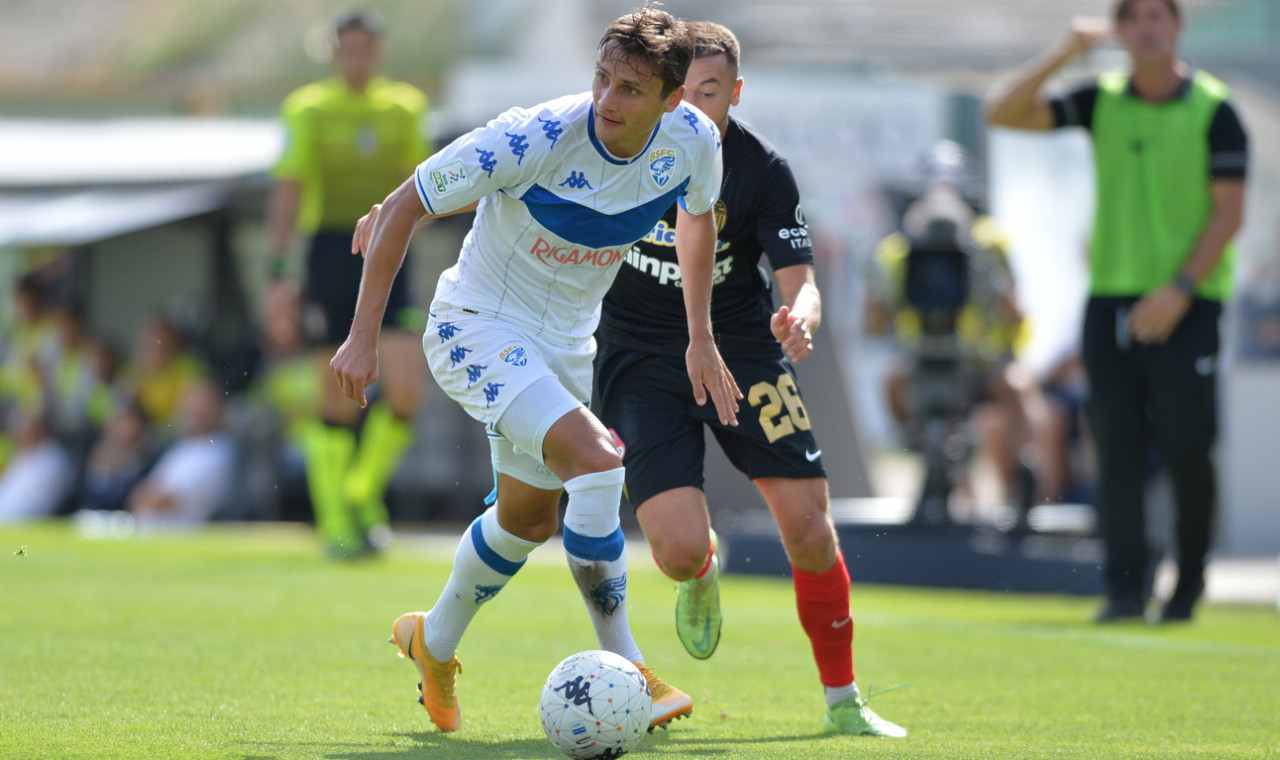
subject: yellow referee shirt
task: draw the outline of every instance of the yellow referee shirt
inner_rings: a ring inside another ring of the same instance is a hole
[[[427,105],[426,95],[411,85],[375,77],[362,92],[356,93],[339,77],[305,85],[286,98],[281,110],[286,129],[285,150],[273,173],[276,177],[301,182],[302,192],[298,220],[298,230],[308,234],[320,229],[351,230],[356,220],[394,189],[431,151],[424,134]]]

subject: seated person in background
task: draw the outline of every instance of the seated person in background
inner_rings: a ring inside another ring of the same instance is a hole
[[[182,436],[164,452],[154,468],[129,496],[129,509],[138,520],[139,527],[191,527],[209,520],[227,497],[234,472],[234,443],[223,430],[221,393],[207,381],[199,380],[192,385],[182,399]]]
[[[14,414],[13,434],[15,449],[6,468],[0,476],[0,523],[42,518],[55,514],[73,484],[75,474],[72,460],[53,437],[50,416],[45,409],[39,407],[18,409]]]
[[[18,278],[13,295],[13,311],[11,327],[7,335],[0,336],[0,400],[11,405],[18,404],[32,406],[40,404],[40,381],[42,369],[55,343],[54,329],[48,306],[47,287],[35,273],[29,273]]]
[[[148,472],[155,459],[148,435],[149,423],[141,406],[135,399],[122,404],[106,422],[101,436],[90,452],[85,473],[83,508],[91,510],[122,510],[126,508],[129,495]]]
[[[911,206],[903,217],[903,231],[886,236],[876,251],[882,293],[873,296],[875,309],[892,317],[896,338],[907,356],[888,372],[885,381],[886,401],[895,420],[907,430],[915,424],[911,388],[914,358],[929,339],[943,333],[955,340],[962,359],[956,380],[966,398],[963,406],[971,411],[982,449],[997,468],[1005,501],[1026,501],[1018,451],[1027,435],[1020,397],[1010,384],[1006,372],[1024,332],[1024,321],[1016,302],[1016,290],[1007,253],[1008,243],[990,217],[976,216],[956,185],[964,161],[960,146],[943,142],[930,158],[931,181],[924,195]],[[933,324],[921,301],[947,302],[948,306],[937,311],[948,314],[946,325]],[[928,256],[929,266],[910,266],[913,249]],[[943,277],[942,263],[954,259],[961,263]]]
[[[302,293],[297,284],[285,281],[276,284],[265,292],[262,307],[261,349],[263,357],[263,366],[252,393],[252,399],[262,413],[255,416],[262,424],[254,443],[262,445],[262,451],[269,459],[274,488],[269,496],[275,500],[277,518],[291,520],[310,520],[313,512],[308,489],[305,453],[307,444],[315,439],[308,435],[321,421],[324,389],[315,354],[308,350],[302,327]],[[255,464],[263,465],[263,457],[255,457]]]
[[[256,393],[264,399],[280,417],[287,443],[300,450],[303,444],[303,425],[319,418],[322,411],[322,385],[316,371],[316,359],[307,349],[302,329],[302,301],[300,289],[294,283],[281,283],[267,290],[262,306],[264,370]]]
[[[207,371],[202,361],[186,348],[182,332],[172,319],[158,314],[150,319],[139,334],[132,363],[126,372],[125,386],[137,396],[143,408],[163,437],[171,437],[176,434],[178,408],[188,389],[207,376]]]
[[[106,420],[101,398],[106,389],[102,388],[95,371],[94,358],[95,341],[87,329],[84,304],[72,298],[58,303],[52,307],[52,319],[55,327],[56,343],[44,375],[45,396],[49,401],[58,435],[82,452]]]
[[[1073,349],[1057,360],[1038,378],[1025,368],[1011,368],[1010,380],[1022,397],[1035,453],[1036,467],[1036,503],[1092,503],[1092,477],[1078,460],[1084,458],[1077,455],[1089,442],[1085,413],[1088,390],[1082,359],[1077,349]]]

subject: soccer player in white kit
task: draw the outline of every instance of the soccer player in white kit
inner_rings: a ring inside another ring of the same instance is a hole
[[[351,333],[330,362],[345,393],[359,401],[376,377],[379,328],[387,294],[417,223],[475,208],[476,217],[456,264],[440,276],[424,341],[429,368],[441,388],[488,429],[498,484],[498,501],[472,524],[459,543],[448,583],[431,611],[404,613],[392,625],[392,641],[419,667],[423,706],[441,731],[454,731],[461,723],[455,688],[458,643],[478,608],[497,594],[523,564],[528,554],[555,533],[561,490],[569,493],[563,533],[569,563],[592,617],[602,647],[638,663],[655,691],[653,723],[661,724],[692,710],[691,699],[653,676],[631,636],[626,609],[626,559],[618,512],[624,485],[622,458],[608,431],[587,408],[601,301],[631,245],[648,233],[672,203],[679,203],[676,237],[690,337],[686,363],[695,398],[702,405],[710,398],[723,424],[734,424],[741,393],[715,347],[709,312],[716,234],[713,208],[721,185],[720,137],[713,121],[681,100],[693,43],[685,25],[665,12],[648,6],[613,22],[600,42],[592,91],[527,108],[514,108],[435,154],[358,225],[353,247],[366,257]]]

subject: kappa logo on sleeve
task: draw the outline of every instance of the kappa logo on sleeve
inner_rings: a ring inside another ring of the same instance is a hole
[[[438,169],[432,170],[429,174],[430,181],[437,197],[444,197],[463,189],[471,187],[471,181],[467,174],[465,167],[461,161],[456,161]]]

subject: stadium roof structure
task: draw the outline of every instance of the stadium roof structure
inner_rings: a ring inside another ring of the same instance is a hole
[[[145,189],[63,190],[46,193],[0,193],[0,247],[58,245],[73,246],[86,244],[196,216],[216,210],[226,203],[227,189],[223,185],[208,183],[197,185]]]
[[[0,188],[40,187],[234,180],[266,172],[278,156],[283,142],[278,122],[271,119],[164,119],[64,120],[21,119],[0,121],[0,144],[5,146],[5,160],[0,163]]]
[[[35,245],[79,245],[204,214],[225,205],[233,187],[264,178],[282,148],[282,136],[276,120],[206,119],[38,120],[0,120],[0,145],[5,145],[5,160],[0,163],[0,247]]]

